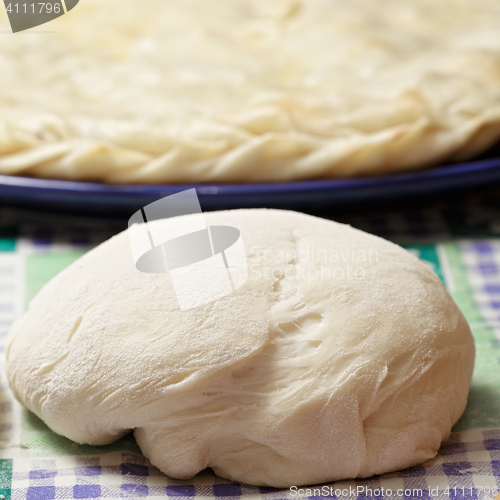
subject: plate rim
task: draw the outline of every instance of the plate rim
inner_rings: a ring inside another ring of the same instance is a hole
[[[354,196],[369,193],[379,192],[387,197],[396,186],[404,187],[407,192],[416,192],[425,186],[430,190],[440,190],[457,187],[467,181],[467,185],[480,184],[497,177],[500,181],[500,156],[446,165],[379,176],[306,180],[265,183],[193,183],[171,184],[114,184],[8,175],[0,174],[0,199],[31,200],[47,200],[51,194],[68,197],[75,194],[74,204],[81,203],[82,197],[99,198],[102,203],[103,197],[120,198],[133,196],[140,197],[163,196],[188,189],[195,188],[201,198],[213,200],[234,197],[276,196],[338,193],[341,197],[349,192]],[[64,203],[71,203],[71,199],[67,198]]]

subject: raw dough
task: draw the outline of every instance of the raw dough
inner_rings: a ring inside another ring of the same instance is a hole
[[[214,0],[84,0],[67,14],[41,28],[19,34],[2,36],[0,54],[0,173],[116,183],[254,182],[352,176],[418,168],[439,162],[465,159],[488,147],[500,137],[500,3],[496,0]],[[9,30],[6,12],[0,9],[0,30]]]
[[[399,246],[344,225],[295,212],[263,209],[205,213],[207,224],[232,226],[240,229],[246,249],[249,275],[247,282],[232,294],[196,309],[180,312],[168,275],[137,272],[133,263],[127,233],[121,233],[88,253],[49,282],[31,303],[29,310],[11,329],[7,350],[7,376],[16,397],[55,431],[79,443],[108,444],[133,429],[144,454],[168,476],[187,479],[208,466],[221,476],[251,484],[281,487],[368,476],[416,465],[434,456],[465,408],[474,359],[474,342],[466,321],[438,278],[427,266]]]

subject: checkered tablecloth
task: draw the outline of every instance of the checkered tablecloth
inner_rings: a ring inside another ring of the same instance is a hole
[[[188,482],[166,477],[144,458],[131,435],[105,447],[80,446],[52,432],[36,417],[22,408],[12,397],[3,373],[5,338],[12,321],[22,313],[27,303],[48,280],[90,248],[124,228],[123,222],[97,221],[60,215],[49,218],[31,213],[14,215],[7,211],[0,212],[0,408],[0,494],[7,500],[39,500],[60,499],[168,497],[269,499],[302,498],[379,499],[494,499],[500,489],[500,213],[488,208],[461,214],[433,211],[365,217],[346,217],[342,221],[398,242],[417,255],[438,274],[469,321],[476,340],[477,358],[467,409],[437,457],[418,467],[368,479],[288,489],[259,488],[220,479],[208,469]]]

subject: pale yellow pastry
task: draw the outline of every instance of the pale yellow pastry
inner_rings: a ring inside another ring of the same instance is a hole
[[[0,49],[0,173],[119,183],[221,182],[282,181],[300,179],[342,177],[415,169],[438,162],[468,158],[500,138],[500,4],[495,0],[105,0],[82,0],[73,10],[53,22],[31,30],[51,33],[2,34]],[[9,30],[6,14],[1,10],[0,29]]]

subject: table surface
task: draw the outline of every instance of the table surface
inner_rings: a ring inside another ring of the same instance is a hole
[[[476,340],[477,356],[468,405],[463,416],[454,428],[451,438],[442,447],[437,457],[417,467],[364,480],[338,482],[295,491],[253,487],[220,479],[207,469],[189,482],[166,477],[143,457],[131,435],[105,447],[79,446],[51,432],[37,417],[23,409],[13,398],[5,379],[4,345],[7,332],[13,320],[24,311],[28,302],[49,279],[89,249],[126,227],[126,221],[98,219],[5,208],[0,209],[0,456],[0,494],[6,499],[46,500],[50,499],[147,497],[250,498],[280,499],[284,498],[313,497],[380,499],[385,498],[494,499],[500,487],[500,190],[483,195],[471,195],[452,203],[379,211],[371,210],[370,215],[337,214],[335,219],[399,243],[415,254],[432,268],[442,280],[468,320]],[[332,217],[326,207],[319,215]]]

